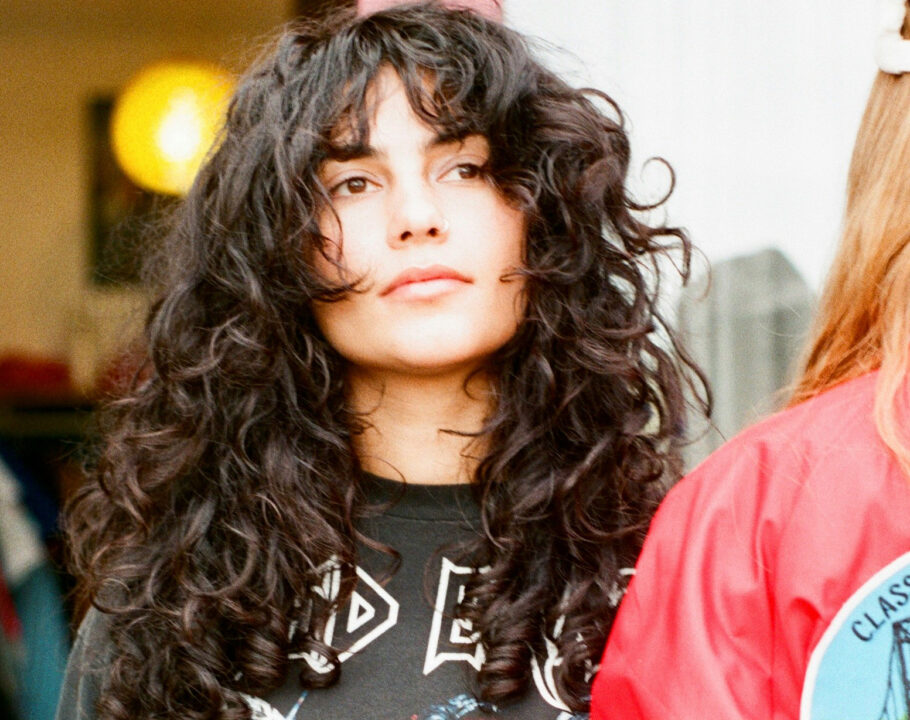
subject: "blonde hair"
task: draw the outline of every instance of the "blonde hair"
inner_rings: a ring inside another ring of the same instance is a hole
[[[902,408],[908,407],[905,381],[910,367],[910,73],[895,75],[879,72],[873,85],[854,148],[848,179],[846,213],[841,243],[826,282],[801,378],[797,381],[790,405],[813,397],[835,385],[880,368],[875,401],[875,420],[880,436],[897,457],[906,474],[910,477],[910,439]],[[905,18],[902,35],[908,38],[910,23]]]

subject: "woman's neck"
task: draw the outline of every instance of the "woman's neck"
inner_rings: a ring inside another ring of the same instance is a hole
[[[380,376],[358,368],[350,371],[347,380],[349,402],[363,417],[368,427],[353,439],[362,467],[367,471],[380,476],[416,484],[441,484],[469,482],[483,453],[483,439],[445,432],[475,433],[480,430],[490,407],[489,383],[478,375],[465,387],[465,375],[433,376],[386,374]]]

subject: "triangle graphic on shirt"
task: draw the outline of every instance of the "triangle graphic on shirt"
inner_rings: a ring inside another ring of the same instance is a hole
[[[356,591],[351,596],[346,628],[346,632],[350,633],[354,632],[373,619],[377,610]]]
[[[347,604],[347,611],[343,606],[338,612],[332,612],[326,620],[319,639],[339,649],[338,660],[344,662],[396,625],[399,611],[399,603],[381,584],[360,567],[356,565],[357,590],[353,591]],[[341,585],[341,570],[333,560],[322,565],[323,576],[319,584],[311,587],[313,595],[334,603],[338,597]],[[303,659],[317,672],[323,673],[331,669],[321,655],[311,651],[288,654],[290,660]],[[347,617],[344,628],[339,627],[346,611]]]

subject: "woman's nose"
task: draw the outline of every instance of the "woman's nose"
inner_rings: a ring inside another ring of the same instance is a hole
[[[442,240],[447,236],[449,225],[441,210],[436,195],[426,182],[422,181],[400,186],[391,201],[395,204],[392,215],[394,219],[389,230],[389,239],[392,244],[398,244],[426,240]]]

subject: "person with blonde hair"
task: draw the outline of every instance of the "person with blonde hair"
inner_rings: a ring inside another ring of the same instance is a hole
[[[612,631],[593,690],[592,718],[755,719],[845,720],[907,717],[910,682],[910,401],[910,45],[906,1],[894,0],[886,5],[878,56],[880,67],[858,135],[850,171],[843,239],[825,288],[812,341],[789,408],[741,434],[710,457],[670,492],[657,514]]]

